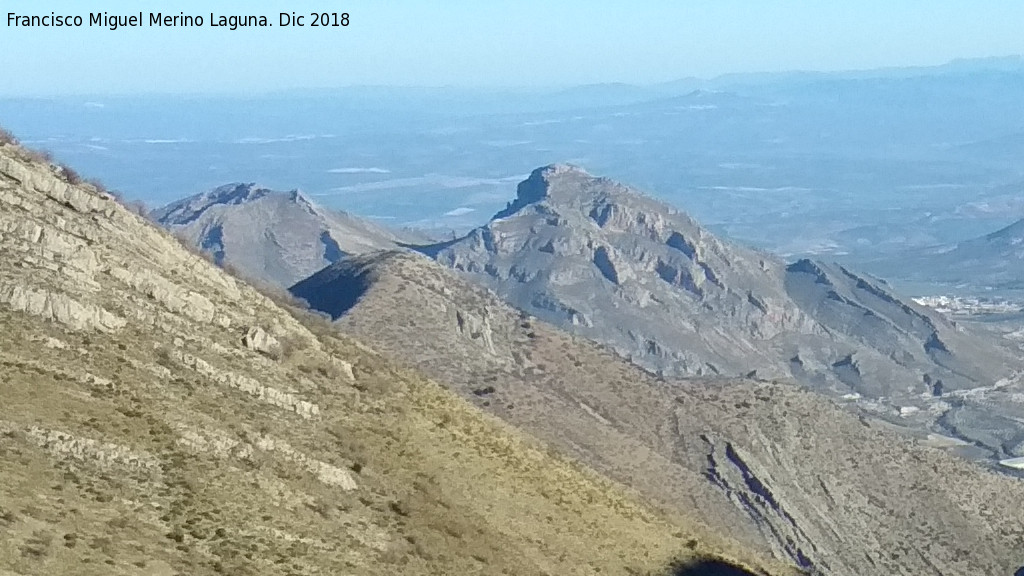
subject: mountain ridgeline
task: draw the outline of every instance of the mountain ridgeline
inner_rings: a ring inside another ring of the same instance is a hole
[[[674,518],[707,524],[711,532],[730,534],[748,554],[774,556],[812,574],[1009,574],[1021,564],[1019,543],[1024,537],[1024,517],[1016,504],[1024,495],[1017,479],[985,469],[950,452],[978,457],[1024,455],[1024,433],[1019,422],[992,411],[993,396],[1018,394],[1018,349],[971,324],[956,322],[897,296],[885,283],[835,264],[805,260],[792,263],[714,236],[686,214],[623,185],[563,164],[538,169],[519,186],[516,198],[485,225],[456,240],[409,249],[352,253],[291,286],[291,293],[332,318],[338,330],[381,351],[389,360],[435,379],[467,401],[630,488]]]
[[[100,575],[469,574],[706,574],[723,569],[742,574],[793,575],[793,569],[708,528],[695,514],[670,516],[626,489],[483,413],[422,374],[404,368],[314,317],[265,295],[194,252],[93,185],[84,184],[39,156],[10,143],[0,143],[0,475],[0,573],[4,576],[64,574]]]
[[[1019,291],[1024,290],[1024,220],[1020,220],[991,233],[964,241],[952,246],[942,246],[914,251],[908,255],[902,255],[871,263],[873,268],[892,277],[913,281],[943,282],[954,285],[970,287],[979,292],[995,290],[997,295],[1002,290]]]
[[[1024,534],[1024,515],[1014,500],[1024,495],[1022,483],[931,447],[925,436],[916,441],[876,418],[851,413],[827,399],[794,385],[719,377],[658,378],[583,337],[571,335],[504,302],[495,293],[420,255],[387,252],[346,258],[294,286],[293,292],[316,308],[331,313],[339,330],[369,344],[397,361],[433,376],[469,401],[680,514],[693,514],[752,548],[790,561],[812,574],[855,576],[866,574],[1009,574],[1020,559],[1018,545]]]
[[[628,187],[566,164],[540,168],[519,185],[516,197],[488,223],[457,240],[415,248],[492,290],[517,308],[607,346],[647,370],[665,376],[735,377],[740,375],[763,379],[792,379],[916,433],[975,458],[1001,459],[1024,456],[1024,425],[1000,406],[1019,406],[1014,399],[1024,392],[1020,346],[979,324],[953,320],[897,295],[885,282],[831,263],[808,260],[786,263],[775,256],[717,237],[684,213]],[[284,284],[348,255],[417,245],[415,233],[392,233],[348,214],[337,214],[311,203],[299,193],[272,192],[249,185],[230,185],[153,212],[160,222],[248,277]],[[352,286],[349,300],[333,298],[332,307],[354,306],[360,287]]]
[[[347,255],[380,249],[397,248],[401,242],[422,242],[424,237],[385,229],[370,222],[345,213],[326,210],[316,205],[298,191],[283,192],[270,190],[253,184],[236,183],[223,186],[170,204],[154,211],[150,216],[157,222],[213,256],[218,263],[230,265],[244,272],[250,278],[286,287]]]
[[[519,186],[516,198],[487,224],[454,241],[421,248],[424,253],[495,291],[514,306],[549,322],[607,345],[647,370],[666,376],[749,376],[764,379],[790,378],[831,396],[880,400],[862,403],[862,407],[904,425],[962,436],[970,443],[978,442],[990,456],[1024,455],[1024,446],[983,438],[971,420],[952,430],[938,417],[972,399],[964,391],[1019,385],[1014,373],[1023,366],[1017,346],[970,324],[956,323],[927,308],[901,298],[882,280],[861,275],[835,264],[804,260],[789,264],[772,255],[716,237],[684,213],[628,187],[564,164],[538,169]],[[1009,437],[1024,434],[1024,427],[1007,423]]]
[[[767,378],[793,375],[858,392],[871,392],[870,373],[886,371],[903,386],[923,382],[925,373],[946,381],[950,388],[971,387],[988,375],[990,354],[977,355],[955,325],[925,308],[901,300],[881,281],[861,276],[839,266],[804,260],[789,265],[772,255],[719,239],[685,214],[618,183],[591,176],[576,167],[561,165],[536,170],[520,187],[515,201],[486,225],[459,240],[422,249],[443,264],[472,275],[517,306],[555,324],[566,326],[610,346],[647,368],[667,374],[731,376],[753,372]],[[858,365],[859,375],[848,375],[834,366],[848,356]]]

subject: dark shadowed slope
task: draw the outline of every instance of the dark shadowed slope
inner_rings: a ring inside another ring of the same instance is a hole
[[[714,560],[703,560],[674,567],[671,576],[758,576],[746,569],[725,562]]]

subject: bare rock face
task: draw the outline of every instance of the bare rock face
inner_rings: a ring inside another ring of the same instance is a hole
[[[445,382],[465,398],[682,515],[692,512],[716,529],[802,567],[807,573],[852,576],[868,574],[941,575],[1010,574],[1020,565],[1024,532],[1024,483],[935,448],[923,432],[913,439],[881,420],[848,409],[796,385],[727,378],[658,378],[584,338],[572,336],[503,302],[498,295],[422,256],[390,252],[345,259],[293,287],[293,292],[321,310],[331,310],[340,329]],[[868,364],[857,352],[847,361],[864,376]],[[805,353],[791,357],[793,364],[816,369]],[[923,320],[906,329],[933,331]],[[853,293],[836,292],[853,303]],[[483,343],[485,320],[490,343]],[[826,278],[839,270],[821,269]]]
[[[790,300],[780,279],[786,267],[769,255],[721,242],[684,214],[607,179],[595,178],[573,166],[558,165],[535,171],[520,187],[516,200],[484,227],[457,242],[425,249],[442,263],[472,275],[526,311],[557,324],[576,326],[579,333],[610,345],[648,368],[674,374],[740,374],[756,369],[767,377],[784,375],[766,343],[786,332],[816,333],[815,322]]]
[[[298,191],[283,192],[270,190],[253,184],[236,183],[227,185],[172,203],[153,212],[152,217],[159,223],[213,257],[218,264],[229,264],[254,279],[286,287],[347,255],[388,248],[394,249],[412,239],[349,214],[328,210],[313,203]]]
[[[0,286],[0,301],[14,309],[81,330],[95,329],[108,332],[117,330],[125,326],[125,320],[99,306],[81,303],[63,294],[16,285]]]
[[[275,356],[281,354],[281,346],[279,341],[259,326],[255,326],[250,328],[242,338],[242,344],[248,349],[270,356]]]
[[[720,239],[682,212],[614,181],[593,176],[574,166],[556,165],[536,170],[519,187],[516,199],[486,225],[453,242],[422,248],[423,252],[500,294],[504,299],[528,313],[606,345],[646,369],[667,376],[755,376],[762,379],[790,378],[837,398],[853,394],[879,402],[865,406],[914,428],[929,427],[942,434],[960,434],[969,442],[980,441],[991,457],[1006,457],[1004,446],[965,427],[956,431],[940,423],[942,395],[934,396],[925,382],[942,381],[944,395],[974,389],[992,389],[1024,366],[1019,348],[973,327],[954,323],[939,314],[896,295],[883,281],[860,275],[838,265],[804,260],[789,265],[772,255]],[[914,418],[900,416],[900,406],[919,409]],[[1024,433],[1024,426],[1010,423],[1008,434]]]

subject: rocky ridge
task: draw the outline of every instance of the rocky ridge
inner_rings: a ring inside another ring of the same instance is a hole
[[[315,317],[288,310],[217,267],[91,185],[70,184],[58,170],[17,146],[0,143],[0,432],[0,574],[275,574],[656,573],[672,560],[724,554],[756,571],[783,575],[789,571],[679,515],[669,518],[591,471],[570,462],[461,401],[431,380],[396,366],[357,341],[337,335]]]
[[[795,385],[726,378],[667,379],[640,370],[584,338],[568,335],[532,315],[512,308],[495,294],[420,256],[398,253],[382,253],[343,260],[293,287],[293,293],[335,317],[338,328],[445,382],[465,398],[674,510],[696,510],[709,524],[756,548],[801,565],[811,573],[843,575],[880,574],[1011,574],[1022,560],[1019,544],[1024,536],[1024,513],[1017,504],[1024,491],[1017,479],[990,472],[932,446],[926,438],[911,439],[869,414],[852,412]]]
[[[211,191],[186,198],[153,211],[151,218],[214,257],[218,263],[232,265],[253,278],[279,286],[288,286],[348,254],[358,254],[378,249],[397,248],[402,242],[423,241],[422,237],[409,233],[388,230],[369,221],[346,213],[328,210],[314,203],[299,191],[274,191],[252,184],[235,183],[219,187]]]
[[[521,310],[616,349],[620,355],[655,373],[667,376],[751,376],[763,379],[791,378],[835,398],[865,399],[863,406],[899,424],[979,443],[986,456],[1007,456],[1003,443],[986,441],[973,425],[952,429],[940,417],[959,402],[950,393],[995,388],[998,382],[1020,388],[1021,351],[1017,345],[903,299],[884,282],[833,264],[803,260],[789,264],[770,254],[717,238],[686,214],[619,183],[591,175],[572,165],[554,165],[537,170],[519,186],[516,199],[488,223],[458,240],[421,248],[424,253],[492,289]],[[1012,425],[1005,434],[1024,434],[1019,425]]]

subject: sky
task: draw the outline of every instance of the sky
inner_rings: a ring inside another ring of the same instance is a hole
[[[360,85],[492,87],[561,87],[602,82],[653,83],[693,76],[710,77],[724,73],[796,70],[836,70],[939,64],[958,58],[1024,54],[1024,1],[913,0],[804,1],[668,0],[603,1],[599,0],[290,0],[281,2],[93,0],[4,0],[0,23],[0,69],[5,70],[0,96],[45,96],[79,94],[196,93],[244,93]],[[132,28],[113,31],[102,28],[17,28],[8,26],[7,11],[25,15],[78,14],[88,21],[88,13],[135,14],[140,10],[199,15],[267,15],[275,27],[231,31],[221,28]],[[351,24],[346,28],[279,27],[281,11],[301,14],[316,11],[349,12]]]

